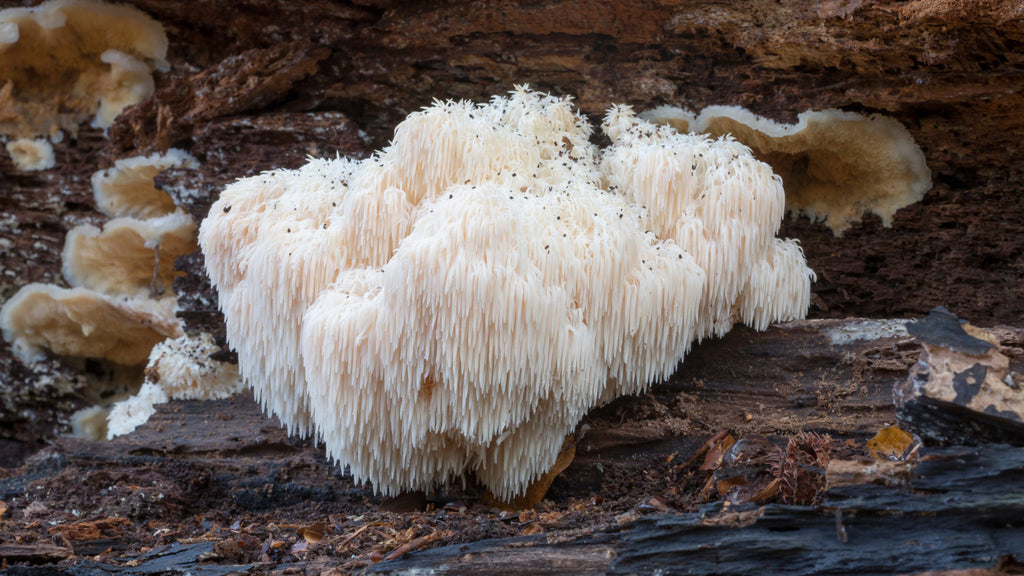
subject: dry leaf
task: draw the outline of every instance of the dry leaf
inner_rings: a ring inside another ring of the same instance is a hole
[[[722,480],[718,483],[717,488],[719,495],[724,496],[732,489],[739,486],[747,486],[749,483],[745,477],[741,476],[736,476]]]
[[[872,458],[905,461],[920,443],[914,436],[896,426],[889,426],[882,429],[866,443]]]
[[[734,437],[730,434],[726,434],[723,438],[710,446],[700,469],[706,471],[711,471],[716,470],[721,467],[722,461],[725,454],[736,442]]]
[[[302,526],[296,529],[297,535],[302,538],[308,543],[313,544],[320,543],[323,539],[323,535],[326,528],[325,524],[322,522],[316,522],[307,526]]]

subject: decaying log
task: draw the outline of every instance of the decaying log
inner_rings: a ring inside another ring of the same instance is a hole
[[[807,430],[858,444],[896,417],[890,394],[917,359],[917,346],[898,321],[830,320],[789,323],[759,333],[745,328],[697,346],[676,376],[642,396],[623,398],[590,414],[581,428],[576,458],[557,479],[537,512],[508,514],[480,504],[471,487],[429,495],[433,511],[381,512],[379,499],[327,462],[319,446],[289,436],[245,394],[218,401],[174,401],[161,406],[149,422],[132,433],[105,443],[66,438],[0,480],[0,497],[9,507],[0,528],[47,539],[61,537],[73,555],[64,574],[125,573],[133,565],[164,566],[168,571],[237,569],[254,573],[283,573],[297,565],[308,571],[389,573],[433,568],[468,574],[587,573],[683,572],[722,573],[726,558],[741,572],[767,566],[791,566],[795,573],[886,573],[975,567],[988,569],[1023,544],[1017,523],[1024,514],[1024,449],[999,446],[924,450],[918,464],[848,461],[829,468],[821,506],[704,504],[697,496],[704,473],[686,464],[712,434],[729,430],[737,437],[785,437]],[[214,541],[214,553],[176,567],[151,563],[180,548],[167,547],[197,540]],[[288,555],[304,541],[297,527],[320,521],[310,555]],[[376,541],[387,547],[376,559],[368,551]],[[405,533],[400,545],[384,543]],[[404,532],[388,532],[396,522]],[[400,550],[401,558],[382,561]]]
[[[737,574],[778,573],[816,575],[895,574],[993,568],[1024,550],[1024,530],[1019,526],[1024,515],[1024,448],[994,445],[984,447],[936,449],[924,453],[907,487],[849,484],[830,489],[823,507],[773,505],[724,508],[719,504],[708,505],[696,513],[667,516],[649,516],[628,525],[579,535],[540,536],[480,542],[425,551],[366,569],[367,574],[406,574],[419,571],[443,570],[445,574],[472,575],[501,574]]]
[[[926,440],[942,444],[976,445],[991,442],[1024,445],[1024,376],[1010,368],[1010,359],[1001,352],[997,338],[990,333],[960,321],[955,315],[940,307],[932,311],[925,319],[908,324],[908,330],[921,342],[923,350],[908,379],[893,390],[900,421]]]
[[[249,0],[227,4],[210,0],[183,3],[137,0],[130,2],[164,25],[170,41],[170,71],[157,73],[155,96],[124,112],[107,134],[87,126],[53,146],[57,166],[42,172],[22,173],[0,152],[0,298],[6,299],[28,282],[62,283],[60,255],[66,231],[77,225],[103,222],[93,203],[88,177],[117,159],[177,145],[198,158],[200,168],[176,170],[159,177],[159,184],[201,218],[219,188],[229,181],[270,168],[295,168],[309,155],[363,155],[386,144],[397,121],[437,98],[485,99],[523,82],[558,95],[570,95],[595,121],[615,101],[644,109],[672,103],[696,110],[714,104],[736,104],[778,121],[791,121],[803,110],[834,108],[891,115],[906,126],[925,153],[935,186],[922,202],[899,211],[888,230],[874,217],[838,238],[820,224],[801,219],[784,222],[782,236],[799,238],[817,277],[813,317],[920,315],[940,303],[979,323],[1022,325],[1024,302],[1016,292],[1024,277],[1019,261],[1024,235],[1024,203],[1019,202],[1022,117],[1014,112],[1024,107],[1021,12],[1014,1],[971,3],[937,0],[830,3],[812,6],[802,0],[756,1],[741,8],[695,2],[569,2],[547,0],[524,4],[418,3]],[[106,378],[105,366],[57,361],[43,367],[26,366],[0,345],[0,380],[13,383],[0,408],[0,463],[12,466],[68,428],[68,415],[89,403],[81,397],[88,382]],[[190,276],[178,286],[183,315],[191,328],[218,333],[216,301],[203,280],[201,258],[192,256],[179,263]]]

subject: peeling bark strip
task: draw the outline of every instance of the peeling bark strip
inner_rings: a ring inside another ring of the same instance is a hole
[[[1010,360],[1000,349],[997,336],[959,320],[944,307],[934,309],[925,320],[908,323],[907,328],[923,345],[919,362],[911,369],[909,378],[895,388],[894,394],[898,416],[905,425],[926,440],[936,443],[974,445],[990,442],[1024,445],[1024,392],[1020,386],[1024,376],[1010,368]]]
[[[253,49],[228,58],[182,82],[157,91],[150,99],[128,110],[120,116],[110,134],[112,147],[122,153],[145,154],[155,151],[164,152],[192,135],[193,131],[214,120],[238,114],[263,110],[284,98],[297,82],[317,72],[319,62],[330,54],[329,50],[317,47],[306,41],[296,41],[265,49]]]

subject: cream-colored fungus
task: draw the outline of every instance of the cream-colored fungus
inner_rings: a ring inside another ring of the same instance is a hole
[[[797,244],[774,238],[785,207],[780,179],[736,142],[678,133],[637,119],[627,107],[612,108],[603,127],[614,144],[603,152],[590,142],[591,127],[569,102],[522,88],[488,103],[438,102],[401,123],[390,146],[364,161],[315,159],[299,170],[278,170],[228,185],[200,229],[200,242],[210,277],[217,286],[231,344],[238,351],[240,370],[262,404],[293,431],[317,434],[331,457],[385,494],[432,487],[470,471],[500,499],[517,495],[553,465],[564,440],[588,410],[619,395],[636,393],[671,374],[694,340],[724,333],[738,320],[762,328],[774,321],[801,317],[808,308],[811,273]]]

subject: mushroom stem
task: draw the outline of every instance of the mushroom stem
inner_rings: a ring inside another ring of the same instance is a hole
[[[489,490],[482,495],[482,500],[485,505],[493,506],[507,510],[519,510],[532,509],[543,500],[549,490],[552,483],[574,460],[577,440],[574,433],[566,436],[556,461],[554,465],[526,488],[522,495],[506,499],[501,499],[494,496]]]
[[[153,249],[154,255],[154,263],[150,287],[150,298],[157,298],[163,294],[163,290],[160,281],[160,244],[156,243]]]

